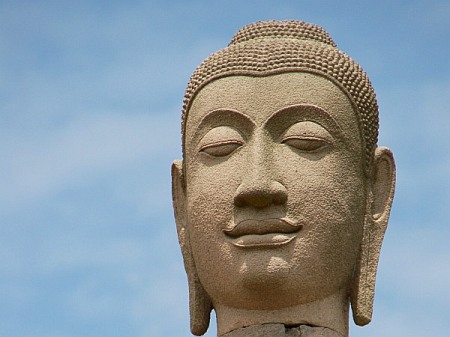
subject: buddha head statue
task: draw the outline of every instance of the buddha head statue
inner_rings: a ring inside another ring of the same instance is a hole
[[[347,336],[350,305],[355,323],[363,326],[371,321],[377,267],[381,245],[388,221],[395,186],[395,166],[391,150],[377,146],[378,130],[378,108],[373,88],[367,76],[358,64],[338,49],[328,33],[318,26],[299,21],[265,21],[248,25],[238,31],[227,47],[211,55],[194,71],[185,94],[182,115],[182,136],[183,160],[173,162],[172,170],[174,209],[179,240],[189,283],[191,330],[194,335],[203,335],[208,328],[211,309],[216,312],[219,337],[248,326],[278,323],[291,327],[302,325],[325,328],[339,336]]]

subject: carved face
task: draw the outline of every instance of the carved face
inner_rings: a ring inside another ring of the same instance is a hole
[[[348,98],[338,87],[325,78],[307,73],[288,73],[262,77],[236,76],[221,78],[205,86],[194,99],[187,119],[185,139],[186,225],[198,277],[213,302],[236,308],[259,309],[275,309],[309,302],[327,297],[347,287],[353,273],[361,240],[366,204],[366,191],[363,149],[357,118]]]

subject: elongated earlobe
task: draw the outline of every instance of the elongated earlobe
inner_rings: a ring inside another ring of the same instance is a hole
[[[371,183],[366,211],[362,243],[360,247],[360,255],[357,264],[351,292],[351,301],[354,321],[358,325],[365,325],[371,322],[372,317],[375,288],[375,282],[381,246],[387,226],[394,194],[395,186],[395,164],[392,152],[386,148],[377,148],[375,152],[371,179]]]
[[[191,332],[195,335],[199,336],[204,334],[208,330],[210,319],[210,313],[212,309],[212,304],[210,299],[203,287],[198,277],[190,246],[189,233],[185,226],[186,224],[186,200],[183,182],[182,167],[182,161],[175,161],[172,165],[172,191],[174,212],[177,228],[178,237],[183,257],[188,280],[189,290],[190,318]]]

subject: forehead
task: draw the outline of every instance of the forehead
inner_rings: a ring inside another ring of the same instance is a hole
[[[187,147],[189,147],[189,142],[196,128],[209,112],[219,109],[232,109],[246,115],[258,125],[263,123],[275,112],[288,106],[296,104],[305,104],[318,106],[327,112],[336,122],[346,138],[354,144],[361,144],[359,123],[351,103],[347,96],[332,82],[321,76],[309,73],[294,72],[260,77],[244,76],[233,76],[221,78],[210,83],[199,91],[191,106],[186,123],[186,131],[185,138]]]

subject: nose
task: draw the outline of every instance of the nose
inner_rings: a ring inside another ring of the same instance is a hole
[[[262,147],[255,146],[247,161],[248,166],[243,168],[243,174],[242,181],[235,193],[234,202],[235,206],[240,207],[244,207],[248,206],[258,208],[264,208],[273,205],[282,205],[286,203],[287,199],[287,191],[284,185],[277,180],[275,170],[271,161],[271,155],[266,153]]]
[[[287,199],[287,195],[286,190],[282,184],[274,180],[272,183],[266,186],[262,186],[262,184],[250,186],[244,186],[242,185],[239,187],[234,199],[234,204],[239,207],[244,207],[249,206],[257,208],[263,208],[268,207],[272,205],[282,205],[286,203]]]

